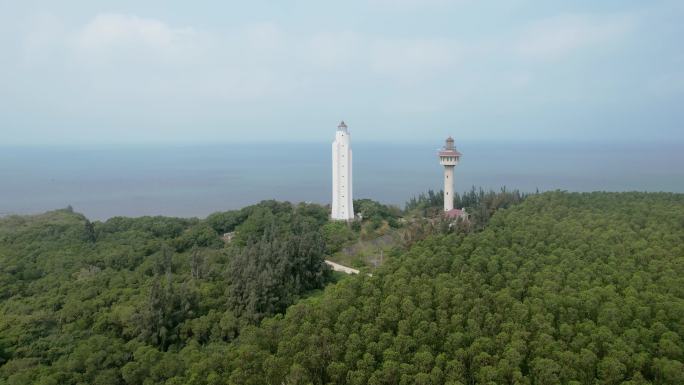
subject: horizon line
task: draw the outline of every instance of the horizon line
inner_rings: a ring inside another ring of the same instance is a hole
[[[112,141],[94,142],[54,142],[32,143],[0,143],[0,148],[44,148],[49,147],[60,148],[68,148],[89,146],[98,147],[169,147],[237,145],[244,144],[248,145],[257,144],[275,145],[282,144],[286,145],[305,144],[330,144],[333,140],[273,140],[246,139],[242,140],[200,141],[128,141],[116,142]],[[659,139],[655,138],[643,139],[628,139],[624,138],[608,139],[591,139],[587,138],[573,139],[552,139],[546,138],[524,139],[456,139],[456,146],[460,143],[528,144],[533,143],[563,144],[641,144],[648,145],[661,144],[674,145],[684,143],[684,138],[672,139]],[[376,144],[383,143],[406,144],[432,144],[441,145],[445,138],[435,138],[435,140],[385,139],[357,139],[352,142],[356,144]]]

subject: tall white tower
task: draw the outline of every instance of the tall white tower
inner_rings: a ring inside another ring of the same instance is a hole
[[[332,145],[332,210],[331,215],[332,219],[343,220],[350,220],[354,218],[353,202],[352,197],[352,153],[350,143],[350,136],[346,124],[342,121],[337,128],[335,139]]]
[[[446,140],[446,144],[439,152],[439,157],[440,163],[444,168],[444,211],[447,212],[453,210],[454,194],[454,168],[458,163],[462,154],[455,149],[454,145],[454,141],[452,137],[448,137]]]

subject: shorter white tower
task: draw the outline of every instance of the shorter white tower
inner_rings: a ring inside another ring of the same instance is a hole
[[[444,168],[444,211],[447,212],[453,210],[454,196],[454,168],[458,163],[462,154],[455,149],[454,145],[454,141],[452,137],[448,137],[446,140],[446,144],[439,152],[439,157],[440,163]]]
[[[350,143],[350,136],[346,124],[342,121],[337,128],[335,139],[332,145],[332,203],[331,218],[338,220],[350,220],[354,219],[354,214],[352,194],[352,153]]]

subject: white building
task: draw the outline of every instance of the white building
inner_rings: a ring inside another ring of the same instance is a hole
[[[354,219],[354,214],[352,192],[352,153],[350,143],[350,135],[346,125],[342,120],[337,129],[335,139],[332,145],[332,206],[331,215],[332,219],[341,220],[350,220]]]
[[[444,211],[450,214],[453,209],[454,199],[454,168],[458,163],[462,154],[455,149],[453,138],[449,137],[446,140],[446,145],[438,152],[440,163],[444,168]]]

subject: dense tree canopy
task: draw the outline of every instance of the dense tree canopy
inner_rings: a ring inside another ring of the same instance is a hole
[[[546,193],[525,197],[516,192],[475,193],[469,207],[486,209],[477,225],[464,231],[451,227],[426,232],[428,239],[415,238],[408,251],[396,251],[373,274],[348,277],[317,292],[330,277],[322,262],[324,254],[359,235],[354,227],[328,221],[326,207],[269,201],[240,210],[214,214],[205,220],[154,217],[118,218],[93,223],[67,209],[31,217],[11,217],[0,220],[0,385],[37,384],[482,384],[683,384],[684,374],[684,195],[660,193]],[[399,221],[398,213],[365,201],[365,207],[388,224],[390,217]],[[235,232],[228,244],[219,235]]]
[[[0,384],[123,384],[162,383],[185,373],[181,349],[220,343],[225,348],[237,337],[241,328],[278,312],[313,290],[322,288],[330,277],[329,269],[323,262],[325,245],[320,226],[327,221],[327,210],[323,206],[267,201],[238,211],[214,214],[205,220],[156,217],[118,218],[94,223],[68,209],[27,217],[14,216],[0,220]],[[227,244],[218,235],[226,230],[235,231],[235,241]]]
[[[556,192],[529,197],[523,204],[498,212],[483,232],[435,237],[420,243],[373,275],[346,280],[327,290],[323,297],[290,307],[285,317],[269,321],[243,335],[231,378],[232,383],[309,384],[640,384],[684,384],[683,348],[684,318],[684,196],[671,194],[611,193],[573,194]]]
[[[507,208],[511,206],[522,202],[530,194],[522,193],[518,190],[508,190],[504,187],[499,191],[479,189],[472,187],[472,189],[461,194],[456,192],[453,198],[455,208],[464,209],[469,213],[471,225],[474,230],[481,230],[488,222],[491,217],[497,210]],[[422,193],[406,202],[405,209],[408,213],[419,213],[421,217],[433,217],[441,213],[443,206],[443,190],[436,193],[431,189],[426,193]]]

